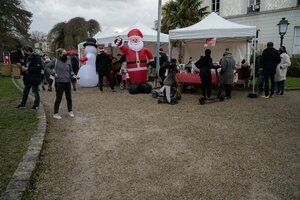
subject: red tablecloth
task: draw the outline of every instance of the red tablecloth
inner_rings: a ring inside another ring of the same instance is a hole
[[[199,74],[185,73],[177,73],[176,75],[178,83],[183,83],[196,85],[200,85],[201,83],[200,76]],[[212,73],[212,85],[215,86],[217,85],[217,77],[215,73]]]

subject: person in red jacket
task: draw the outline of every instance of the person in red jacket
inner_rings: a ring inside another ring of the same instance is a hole
[[[122,53],[126,56],[127,68],[129,79],[128,89],[130,94],[145,93],[151,93],[152,86],[147,83],[147,66],[150,65],[155,67],[154,62],[153,56],[149,49],[143,47],[143,42],[142,40],[143,36],[142,32],[138,29],[132,29],[127,33],[128,39],[128,47],[123,45],[122,38],[118,36],[115,41],[115,43],[120,49]]]

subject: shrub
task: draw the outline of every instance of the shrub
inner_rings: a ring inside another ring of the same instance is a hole
[[[288,67],[287,76],[292,77],[300,77],[300,58],[291,58],[291,66]]]

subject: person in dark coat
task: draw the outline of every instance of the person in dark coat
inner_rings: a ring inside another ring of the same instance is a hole
[[[210,49],[206,49],[205,52],[205,56],[201,56],[199,60],[195,63],[195,65],[200,71],[200,75],[202,87],[202,93],[203,97],[208,98],[212,97],[211,96],[211,88],[212,86],[211,81],[212,83],[211,69],[213,66],[213,62],[211,56],[211,51]]]
[[[264,85],[264,78],[263,69],[260,61],[261,59],[261,55],[257,55],[259,56],[256,56],[255,65],[255,76],[257,80],[256,79],[256,83],[255,83],[258,90],[258,95],[261,95],[263,93]]]
[[[115,92],[113,83],[111,79],[110,72],[112,68],[112,62],[110,56],[104,51],[104,47],[100,47],[100,51],[98,55],[97,53],[96,60],[96,72],[98,73],[99,81],[98,85],[101,92],[103,92],[103,77],[105,76],[107,79],[110,85],[112,91]]]
[[[251,69],[249,65],[247,64],[245,59],[244,58],[241,62],[241,68],[242,78],[245,82],[245,87],[248,87],[248,83],[251,71]]]
[[[26,58],[25,62],[25,66],[22,66],[22,70],[24,71],[24,79],[23,77],[24,85],[23,94],[21,102],[16,108],[20,108],[25,107],[31,87],[35,99],[34,102],[32,109],[36,109],[38,108],[40,103],[39,86],[41,83],[41,71],[43,68],[43,63],[41,58],[39,55],[34,53],[32,47],[28,46],[23,46],[22,50],[27,58]]]
[[[174,84],[178,85],[177,84],[176,74],[177,70],[177,60],[173,58],[172,60],[171,58],[171,63],[170,63],[167,61],[164,63],[166,67],[167,72],[168,74],[164,80],[164,84],[162,88],[161,87],[160,92],[165,92],[166,97],[167,99],[167,103],[171,105],[174,105],[175,103],[171,98],[171,86]]]
[[[277,66],[280,62],[280,56],[278,50],[277,51],[274,47],[273,49],[273,44],[272,42],[268,42],[267,44],[267,48],[263,51],[262,56],[260,60],[261,64],[263,68],[264,79],[265,83],[265,95],[261,97],[266,98],[268,98],[273,97],[274,93],[275,85],[274,79],[276,71]],[[271,90],[269,95],[269,93],[269,79],[271,83]]]
[[[160,48],[159,51],[160,51],[159,54],[160,55],[159,58],[160,67],[159,70],[159,77],[160,77],[162,81],[160,83],[162,87],[164,85],[164,81],[166,77],[166,68],[165,64],[168,60],[168,57],[166,53],[165,53],[163,48]]]
[[[73,70],[74,74],[77,75],[79,70],[79,61],[77,56],[75,55],[71,55],[73,54],[69,55]],[[72,82],[73,90],[76,91],[76,87],[77,79],[72,79]]]

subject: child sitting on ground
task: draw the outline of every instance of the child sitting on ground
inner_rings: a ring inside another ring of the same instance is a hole
[[[177,81],[176,78],[177,64],[177,60],[173,58],[171,61],[171,63],[167,62],[166,61],[165,67],[166,65],[166,71],[167,75],[164,81],[164,86],[159,91],[163,93],[165,90],[166,99],[167,97],[167,103],[171,105],[172,105],[176,104],[171,100],[171,95],[170,97],[171,91],[171,85],[175,83],[176,85]]]

